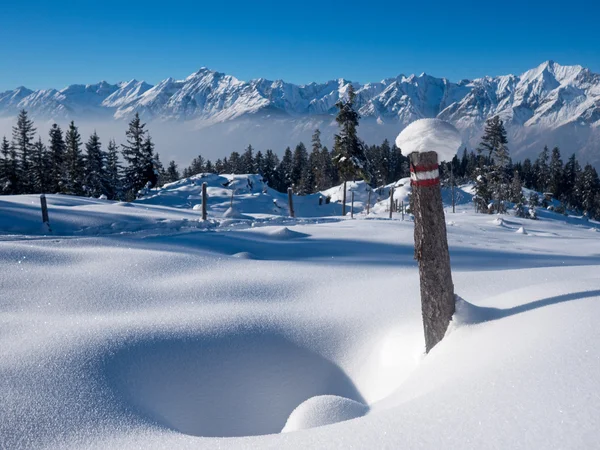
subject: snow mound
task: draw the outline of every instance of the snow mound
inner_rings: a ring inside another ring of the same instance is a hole
[[[494,224],[499,226],[503,226],[504,225],[504,221],[501,217],[497,217],[491,222]]]
[[[364,416],[369,410],[368,406],[362,403],[346,398],[333,395],[323,395],[313,397],[305,401],[301,404],[292,412],[285,425],[282,432],[290,432],[332,424]]]
[[[308,234],[295,231],[291,230],[286,227],[281,227],[283,228],[278,228],[270,232],[269,231],[269,236],[273,238],[284,240],[296,239],[303,238],[309,236]]]
[[[526,235],[528,234],[526,230],[525,231],[524,227],[520,227],[516,232],[518,234],[522,234]]]
[[[202,210],[202,204],[195,204],[192,209],[195,211]]]
[[[435,151],[438,155],[438,161],[451,161],[462,144],[462,139],[460,134],[456,128],[451,124],[445,121],[438,119],[421,119],[413,122],[404,129],[396,138],[396,146],[400,148],[403,154],[407,156],[412,153],[421,153]]]
[[[234,254],[231,256],[240,259],[252,260],[257,259],[252,253],[248,252],[239,252]]]
[[[251,217],[243,214],[238,211],[234,208],[233,207],[229,207],[223,214],[224,219],[225,218],[234,219],[251,220],[253,218]]]

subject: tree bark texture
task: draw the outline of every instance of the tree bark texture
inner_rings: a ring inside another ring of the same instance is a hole
[[[455,310],[454,288],[452,280],[445,219],[439,182],[438,161],[437,153],[432,152],[414,153],[410,154],[411,170],[411,181],[414,205],[414,224],[415,258],[418,262],[419,266],[422,311],[426,348],[426,352],[430,351],[444,336]]]

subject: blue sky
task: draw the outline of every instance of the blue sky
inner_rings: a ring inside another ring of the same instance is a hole
[[[301,1],[177,1],[77,1],[3,0],[0,5],[0,91],[23,85],[34,89],[51,87],[60,88],[73,83],[114,82],[136,78],[155,83],[169,76],[183,78],[203,66],[233,75],[244,80],[260,77],[303,83],[342,77],[362,82],[375,81],[400,74],[426,73],[454,80],[509,73],[520,73],[549,59],[565,64],[580,64],[600,73],[600,35],[597,24],[600,2],[588,0],[567,3],[550,0],[460,1],[456,2],[428,1]]]

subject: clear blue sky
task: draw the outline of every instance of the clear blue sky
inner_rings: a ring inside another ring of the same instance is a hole
[[[33,89],[65,86],[73,83],[114,82],[136,78],[155,83],[169,76],[183,78],[203,66],[233,75],[244,80],[260,77],[303,83],[343,77],[363,83],[397,75],[425,72],[454,80],[509,73],[520,73],[549,59],[565,64],[580,64],[600,73],[600,0],[583,0],[561,3],[552,0],[460,1],[325,1],[216,0],[209,2],[180,0],[172,1],[95,1],[1,0],[0,5],[0,91],[24,85]]]

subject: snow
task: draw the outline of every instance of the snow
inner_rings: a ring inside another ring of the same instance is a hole
[[[340,217],[340,204],[318,206],[318,196],[297,197],[299,218],[273,212],[273,200],[285,201],[250,175],[200,176],[174,183],[141,200],[121,205],[107,200],[47,195],[52,235],[43,227],[38,196],[0,196],[0,448],[296,449],[317,448],[594,449],[600,437],[597,415],[600,405],[600,330],[596,323],[600,313],[600,246],[597,222],[537,209],[539,221],[503,215],[500,227],[490,215],[474,214],[468,186],[456,188],[461,199],[452,215],[448,191],[443,189],[449,244],[458,308],[446,336],[430,353],[424,356],[418,269],[414,257],[412,220],[397,213],[389,221],[385,193],[373,192],[371,214],[363,214],[368,192],[357,182],[355,220]],[[209,219],[204,223],[193,209],[204,181],[209,184]],[[235,189],[234,205],[250,219],[223,218]],[[395,194],[404,196],[409,188],[398,181]],[[327,192],[338,197],[340,186]]]
[[[347,398],[331,395],[323,395],[310,398],[301,404],[292,412],[285,425],[282,432],[289,432],[312,428],[340,422],[364,416],[368,411],[368,407],[361,403]]]
[[[395,142],[397,147],[401,149],[402,153],[407,156],[413,153],[422,153],[434,151],[438,154],[438,161],[451,161],[456,154],[462,143],[461,135],[453,125],[445,121],[437,119],[421,119],[413,122],[404,129],[397,137]]]

